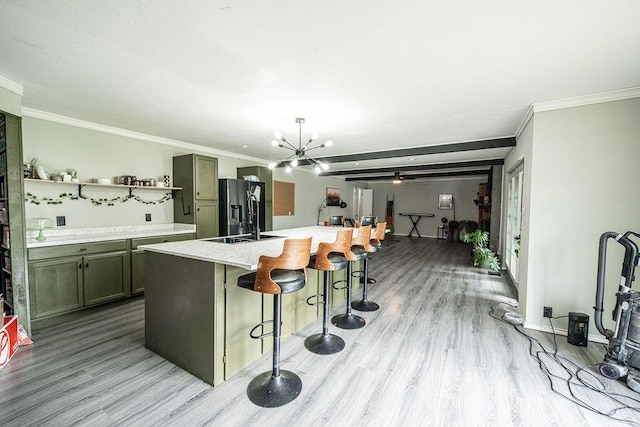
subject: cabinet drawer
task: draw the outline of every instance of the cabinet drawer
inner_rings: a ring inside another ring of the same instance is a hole
[[[94,243],[78,244],[54,246],[50,247],[28,249],[28,257],[29,261],[47,259],[70,256],[82,255],[95,253],[119,251],[128,249],[128,240],[119,240],[117,241],[100,242]]]
[[[151,237],[131,239],[131,249],[137,249],[138,246],[152,244],[171,242],[187,240],[191,240],[195,237],[193,233],[187,233],[189,234],[184,234],[170,235]]]

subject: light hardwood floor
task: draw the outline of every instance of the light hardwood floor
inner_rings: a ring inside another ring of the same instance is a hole
[[[370,289],[370,299],[381,304],[379,312],[361,313],[368,324],[361,330],[341,330],[331,327],[331,331],[343,337],[347,347],[339,354],[324,356],[309,353],[302,344],[306,336],[320,330],[321,318],[300,333],[283,340],[282,367],[298,373],[304,382],[301,395],[293,402],[277,409],[263,409],[252,404],[245,395],[246,386],[255,375],[271,369],[269,353],[215,389],[144,348],[143,299],[90,314],[84,317],[35,332],[33,345],[21,348],[0,375],[0,426],[123,426],[171,425],[262,426],[352,425],[359,426],[540,426],[544,425],[581,426],[626,425],[581,408],[551,391],[549,382],[529,354],[529,342],[512,327],[488,316],[492,306],[516,303],[514,290],[504,278],[491,276],[469,265],[469,249],[465,245],[425,238],[415,240],[398,237],[371,262],[371,273],[379,282]],[[557,337],[559,353],[583,367],[602,361],[603,345],[590,343],[588,349],[567,345],[565,337]],[[609,401],[592,392],[581,397],[604,411],[612,410]],[[637,398],[623,383],[602,379],[608,390]],[[640,412],[626,409],[616,412],[616,416],[640,423]],[[551,350],[551,335],[531,332]]]

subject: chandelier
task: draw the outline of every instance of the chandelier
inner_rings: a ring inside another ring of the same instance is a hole
[[[305,120],[304,118],[296,118],[295,120],[299,127],[299,143],[297,147],[289,142],[279,131],[275,131],[274,136],[279,140],[273,140],[272,145],[284,148],[293,151],[293,154],[283,159],[268,164],[269,170],[281,165],[285,165],[285,172],[290,173],[293,167],[298,166],[302,160],[314,166],[315,173],[319,173],[323,170],[328,170],[330,166],[306,154],[310,151],[320,148],[333,146],[333,142],[329,140],[319,145],[310,148],[310,144],[319,137],[318,133],[314,132],[306,143],[302,146],[302,140],[301,127]]]

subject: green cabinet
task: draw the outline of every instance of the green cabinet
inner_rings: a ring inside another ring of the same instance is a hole
[[[219,225],[219,215],[218,211],[219,207],[217,201],[195,201],[195,208],[196,230],[196,238],[199,239],[219,236],[218,235]]]
[[[214,237],[219,235],[218,218],[218,164],[216,158],[192,154],[173,157],[173,165],[174,185],[183,189],[175,192],[174,205],[174,222],[179,223],[196,224],[196,238]]]
[[[83,276],[82,272],[83,262],[82,257],[69,257],[67,258],[33,262],[29,263],[28,271],[30,294],[30,307],[32,319],[40,318],[75,310],[83,307],[84,303],[83,288]]]
[[[120,241],[67,245],[28,249],[29,261],[28,265],[31,318],[37,319],[76,310],[81,308],[122,298],[131,295],[131,283],[130,260],[128,241]]]
[[[218,159],[195,155],[195,198],[198,200],[218,200],[218,173],[217,160]]]
[[[131,293],[134,295],[140,294],[144,292],[144,274],[145,270],[144,251],[136,248],[142,245],[148,245],[153,244],[187,240],[192,240],[195,234],[189,233],[188,234],[184,234],[160,236],[132,239],[131,242]]]
[[[265,194],[263,198],[263,202],[265,207],[265,231],[273,231],[273,210],[272,206],[273,196],[273,186],[272,171],[266,167],[254,166],[242,167],[237,168],[237,176],[240,180],[245,176],[256,175],[260,182],[265,182]]]
[[[129,296],[131,295],[130,274],[130,263],[129,254],[126,250],[121,252],[90,255],[83,257],[84,304],[87,306],[98,304]]]

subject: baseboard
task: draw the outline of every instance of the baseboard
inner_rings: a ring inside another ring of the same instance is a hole
[[[567,329],[554,327],[553,330],[550,326],[545,326],[528,322],[525,321],[523,325],[525,329],[534,330],[549,333],[554,333],[558,335],[567,337],[568,333]],[[588,334],[588,341],[598,343],[607,344],[608,340],[604,337],[597,335]]]

